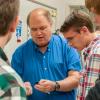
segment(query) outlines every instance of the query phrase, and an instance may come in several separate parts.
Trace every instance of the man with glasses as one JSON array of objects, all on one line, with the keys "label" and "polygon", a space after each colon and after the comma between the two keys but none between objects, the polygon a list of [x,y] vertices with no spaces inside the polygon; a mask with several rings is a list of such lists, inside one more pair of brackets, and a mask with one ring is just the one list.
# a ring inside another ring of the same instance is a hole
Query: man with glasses
[{"label": "man with glasses", "polygon": [[88,15],[85,14],[80,12],[72,12],[66,19],[64,23],[61,27],[60,31],[63,33],[64,37],[68,40],[69,44],[70,45],[77,49],[77,50],[82,51],[82,59],[83,57],[82,62],[83,66],[81,74],[81,78],[82,76],[80,83],[78,92],[78,96],[79,100],[85,100],[85,98],[87,94],[89,89],[95,85],[95,82],[99,75],[100,71],[100,36],[95,34],[97,33],[95,31],[94,33],[93,26],[92,22],[88,16]]},{"label": "man with glasses", "polygon": [[32,95],[28,97],[28,100],[69,100],[75,100],[76,98],[76,89],[74,89],[78,86],[80,78],[79,72],[80,70],[80,63],[79,56],[74,48],[71,48],[68,44],[67,46],[66,41],[59,36],[57,35],[53,35],[51,31],[52,23],[52,19],[50,13],[45,9],[41,8],[37,8],[30,12],[27,19],[27,23],[30,29],[30,34],[31,32],[32,39],[30,39],[16,50],[12,58],[12,64],[13,68],[17,71],[24,81],[29,81],[33,87],[33,93]]}]

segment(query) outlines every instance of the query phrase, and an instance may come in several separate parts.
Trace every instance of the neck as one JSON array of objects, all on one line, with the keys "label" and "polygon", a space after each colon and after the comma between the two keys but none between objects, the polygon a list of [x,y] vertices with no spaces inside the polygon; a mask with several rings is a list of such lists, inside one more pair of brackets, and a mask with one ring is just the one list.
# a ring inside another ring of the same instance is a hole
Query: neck
[{"label": "neck", "polygon": [[48,45],[48,43],[41,46],[38,46],[38,47],[43,54],[47,49]]},{"label": "neck", "polygon": [[1,36],[0,39],[0,47],[3,48],[4,48],[5,44],[6,46],[7,40],[7,36]]},{"label": "neck", "polygon": [[39,47],[40,51],[43,53],[46,51],[47,47],[48,46],[43,46],[45,47]]},{"label": "neck", "polygon": [[93,41],[95,39],[96,35],[92,33],[91,33],[87,35],[86,40],[87,40],[86,47],[92,42],[90,41]]}]

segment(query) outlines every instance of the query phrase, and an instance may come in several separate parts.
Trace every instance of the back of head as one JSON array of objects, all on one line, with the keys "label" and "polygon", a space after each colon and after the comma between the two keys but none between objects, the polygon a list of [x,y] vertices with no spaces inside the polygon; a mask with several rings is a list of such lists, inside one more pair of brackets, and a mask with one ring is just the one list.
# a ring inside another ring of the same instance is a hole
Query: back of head
[{"label": "back of head", "polygon": [[91,8],[94,8],[95,12],[95,13],[100,14],[100,0],[85,0],[85,4],[87,8],[91,11]]},{"label": "back of head", "polygon": [[8,30],[10,24],[18,14],[19,12],[19,0],[0,0],[0,36],[5,36]]},{"label": "back of head", "polygon": [[38,15],[43,15],[52,25],[52,19],[51,15],[49,11],[43,8],[37,8],[33,10],[29,13],[29,14],[27,18],[27,24],[29,27],[29,21],[32,14],[33,16],[33,14],[37,16]]},{"label": "back of head", "polygon": [[93,24],[91,20],[87,14],[80,12],[72,12],[65,20],[63,24],[60,29],[60,30],[62,33],[67,32],[70,28],[74,28],[79,29],[84,26],[86,26],[91,33],[94,31],[93,26]]}]

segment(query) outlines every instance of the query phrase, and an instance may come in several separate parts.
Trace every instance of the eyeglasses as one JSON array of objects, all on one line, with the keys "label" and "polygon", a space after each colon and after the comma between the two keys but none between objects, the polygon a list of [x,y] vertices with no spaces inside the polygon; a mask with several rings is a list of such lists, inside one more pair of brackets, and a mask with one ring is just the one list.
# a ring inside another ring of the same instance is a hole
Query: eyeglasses
[{"label": "eyeglasses", "polygon": [[75,39],[78,34],[79,33],[74,33],[76,34],[71,37],[68,37],[66,38],[68,42],[70,42]]},{"label": "eyeglasses", "polygon": [[75,38],[73,37],[69,37],[71,38],[67,38],[68,43],[69,42],[73,40]]}]

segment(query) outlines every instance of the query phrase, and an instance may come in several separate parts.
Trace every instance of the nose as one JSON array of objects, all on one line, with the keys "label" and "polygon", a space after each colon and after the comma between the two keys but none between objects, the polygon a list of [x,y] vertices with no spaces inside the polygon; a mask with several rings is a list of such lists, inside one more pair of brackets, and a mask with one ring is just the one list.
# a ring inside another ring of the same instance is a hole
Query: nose
[{"label": "nose", "polygon": [[36,33],[38,34],[36,35],[41,35],[42,34],[41,30],[38,29]]}]

